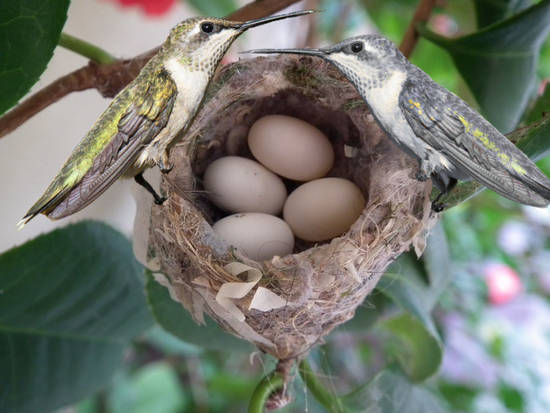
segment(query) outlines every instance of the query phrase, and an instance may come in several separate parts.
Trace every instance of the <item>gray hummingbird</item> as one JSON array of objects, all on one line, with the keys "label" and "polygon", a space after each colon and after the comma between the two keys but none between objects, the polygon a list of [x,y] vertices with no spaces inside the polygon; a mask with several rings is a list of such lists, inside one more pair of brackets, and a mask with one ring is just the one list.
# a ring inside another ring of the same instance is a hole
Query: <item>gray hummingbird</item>
[{"label": "gray hummingbird", "polygon": [[215,18],[192,18],[183,21],[172,29],[169,36],[160,49],[143,68],[136,78],[117,95],[72,153],[60,171],[39,199],[29,210],[18,224],[21,229],[27,222],[40,213],[52,219],[58,219],[72,214],[84,208],[98,197],[120,176],[132,177],[152,194],[159,205],[164,201],[141,175],[145,169],[157,165],[164,173],[172,169],[168,157],[168,150],[190,125],[202,102],[206,89],[213,77],[216,67],[229,47],[238,36],[250,28],[278,20],[310,14],[315,11],[307,10],[241,22]]},{"label": "gray hummingbird", "polygon": [[318,56],[336,66],[355,87],[367,104],[376,120],[388,136],[404,151],[418,160],[419,168],[416,178],[422,181],[430,179],[441,192],[432,204],[432,209],[438,212],[444,208],[444,204],[438,202],[441,196],[451,190],[458,180],[474,179],[503,196],[519,203],[540,207],[546,207],[550,201],[550,181],[531,160],[476,111],[454,94],[435,82],[424,72],[409,61],[390,40],[378,35],[364,35],[347,39],[331,47],[320,49],[260,49],[248,51],[252,53],[285,53]]}]

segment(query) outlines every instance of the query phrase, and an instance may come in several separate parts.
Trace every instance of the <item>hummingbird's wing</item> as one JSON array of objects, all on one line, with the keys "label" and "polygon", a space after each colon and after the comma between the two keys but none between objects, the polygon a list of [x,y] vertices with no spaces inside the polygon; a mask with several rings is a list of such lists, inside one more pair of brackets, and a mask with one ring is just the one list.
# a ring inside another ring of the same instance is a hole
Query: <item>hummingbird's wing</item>
[{"label": "hummingbird's wing", "polygon": [[167,71],[161,69],[151,77],[151,81],[145,83],[135,82],[119,93],[71,155],[61,170],[38,201],[32,206],[20,222],[20,227],[41,212],[54,220],[74,213],[85,207],[100,195],[135,162],[144,146],[151,142],[166,125],[170,116],[178,90]]},{"label": "hummingbird's wing", "polygon": [[405,81],[399,100],[399,106],[416,136],[444,155],[457,169],[466,172],[473,178],[496,192],[514,201],[535,206],[547,206],[550,199],[550,181],[523,152],[514,145],[493,126],[458,97],[434,82],[422,72],[423,82]]}]

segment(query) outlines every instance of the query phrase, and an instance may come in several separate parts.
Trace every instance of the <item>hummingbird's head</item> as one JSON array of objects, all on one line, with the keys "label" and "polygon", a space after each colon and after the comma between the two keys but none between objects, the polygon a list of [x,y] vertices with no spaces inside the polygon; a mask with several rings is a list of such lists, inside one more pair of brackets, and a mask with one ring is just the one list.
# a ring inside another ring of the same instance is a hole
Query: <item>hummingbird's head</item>
[{"label": "hummingbird's head", "polygon": [[350,38],[327,48],[313,49],[257,49],[249,52],[256,53],[283,53],[309,55],[321,57],[337,66],[350,81],[359,89],[368,89],[381,87],[386,79],[396,70],[405,71],[408,61],[391,41],[379,35],[369,34]]},{"label": "hummingbird's head", "polygon": [[215,68],[229,47],[238,36],[250,28],[283,19],[300,16],[315,12],[311,10],[302,11],[256,19],[243,22],[232,21],[218,18],[206,18],[202,17],[187,19],[173,28],[164,46],[164,52],[177,58],[183,64],[188,65],[193,70],[205,70],[213,73]]}]

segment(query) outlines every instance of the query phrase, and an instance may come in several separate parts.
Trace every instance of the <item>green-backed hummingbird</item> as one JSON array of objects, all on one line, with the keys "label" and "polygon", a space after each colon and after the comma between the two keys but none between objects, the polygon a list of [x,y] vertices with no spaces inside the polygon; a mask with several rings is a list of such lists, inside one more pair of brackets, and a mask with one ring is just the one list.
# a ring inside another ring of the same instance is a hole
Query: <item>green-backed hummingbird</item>
[{"label": "green-backed hummingbird", "polygon": [[152,193],[156,203],[162,203],[162,199],[143,178],[142,171],[157,164],[164,173],[171,169],[167,151],[190,125],[202,102],[206,89],[213,77],[218,64],[233,41],[247,29],[278,20],[310,14],[315,11],[307,10],[241,22],[215,18],[193,18],[185,20],[172,29],[169,36],[156,55],[152,57],[133,81],[117,94],[109,106],[74,150],[60,171],[37,202],[28,211],[17,226],[21,228],[32,218],[41,213],[52,219],[58,219],[72,214],[84,208],[98,197],[120,176],[132,177]]}]

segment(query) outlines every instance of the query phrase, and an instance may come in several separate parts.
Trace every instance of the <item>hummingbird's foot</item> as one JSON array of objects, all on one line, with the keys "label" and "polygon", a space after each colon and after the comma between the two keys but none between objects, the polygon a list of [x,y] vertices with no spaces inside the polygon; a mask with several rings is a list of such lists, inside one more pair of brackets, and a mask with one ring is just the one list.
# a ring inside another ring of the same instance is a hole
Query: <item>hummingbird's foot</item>
[{"label": "hummingbird's foot", "polygon": [[417,181],[423,182],[427,181],[430,177],[432,170],[429,165],[429,163],[428,159],[424,159],[426,160],[419,160],[419,167],[416,173],[415,177]]},{"label": "hummingbird's foot", "polygon": [[169,160],[168,153],[165,151],[162,156],[158,163],[159,169],[160,167],[161,172],[165,174],[169,172],[173,169],[173,165]]},{"label": "hummingbird's foot", "polygon": [[134,177],[134,178],[136,182],[137,183],[143,187],[152,195],[154,199],[154,203],[157,205],[161,205],[165,202],[167,198],[159,196],[158,194],[147,180],[143,177],[143,173],[139,173],[139,174]]}]

